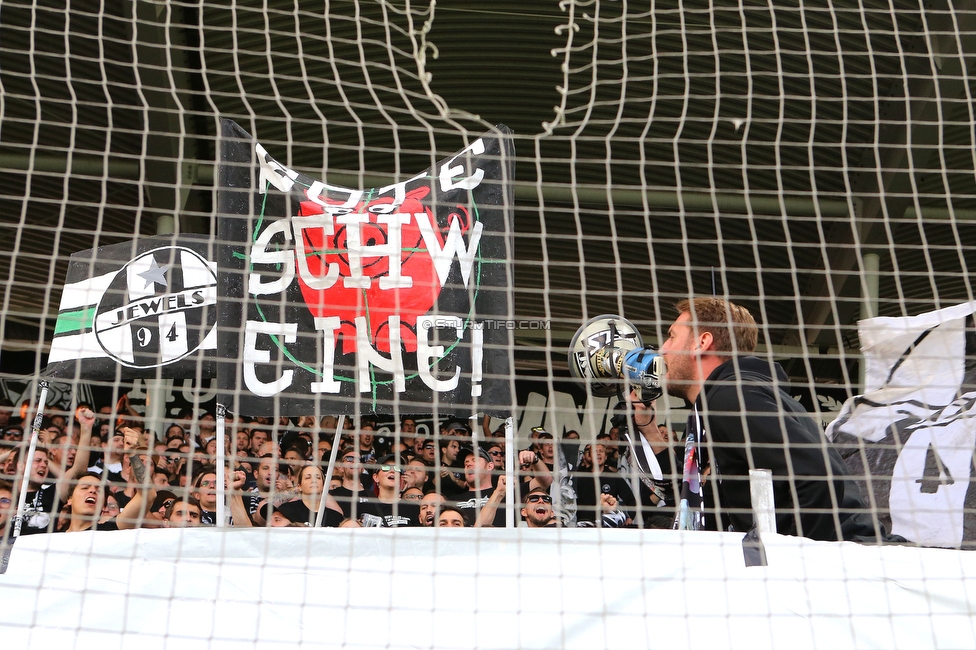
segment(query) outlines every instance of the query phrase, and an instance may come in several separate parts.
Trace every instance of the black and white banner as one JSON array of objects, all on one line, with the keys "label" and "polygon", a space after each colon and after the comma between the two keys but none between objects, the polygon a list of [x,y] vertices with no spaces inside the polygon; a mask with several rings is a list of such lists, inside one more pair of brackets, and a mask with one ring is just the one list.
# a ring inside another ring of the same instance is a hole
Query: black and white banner
[{"label": "black and white banner", "polygon": [[[913,317],[868,319],[858,323],[866,367],[865,393],[845,402],[838,417],[827,427],[828,438],[848,446],[847,461],[856,475],[864,477],[880,512],[890,509],[890,531],[922,545],[944,547],[971,546],[976,540],[976,491],[971,490],[976,439],[976,301]],[[862,445],[850,445],[851,437],[864,441]]]},{"label": "black and white banner", "polygon": [[347,189],[299,173],[278,163],[236,123],[223,121],[218,194],[220,292],[218,384],[234,412],[258,415],[326,413],[389,412],[395,404],[407,413],[429,411],[434,403],[459,411],[475,405],[482,411],[510,412],[514,400],[512,387],[511,276],[514,149],[508,128],[500,126],[463,150],[402,182],[375,189]]},{"label": "black and white banner", "polygon": [[51,377],[99,379],[146,377],[176,378],[214,376],[212,360],[217,341],[217,271],[210,242],[201,238],[182,236],[177,239],[170,237],[154,237],[82,251],[71,256],[45,375]]}]

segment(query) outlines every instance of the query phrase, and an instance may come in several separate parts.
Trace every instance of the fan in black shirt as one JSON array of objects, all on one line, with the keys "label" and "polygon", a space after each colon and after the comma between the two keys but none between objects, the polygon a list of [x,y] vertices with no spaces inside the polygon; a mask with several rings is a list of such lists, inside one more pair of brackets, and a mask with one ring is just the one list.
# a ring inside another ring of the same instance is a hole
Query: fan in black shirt
[{"label": "fan in black shirt", "polygon": [[[277,506],[278,511],[293,522],[309,525],[314,525],[324,489],[324,475],[320,467],[316,464],[307,464],[299,469],[296,478],[301,496],[299,500],[289,502]],[[344,518],[338,504],[332,497],[326,494],[326,506],[322,526],[337,526]]]},{"label": "fan in black shirt", "polygon": [[[489,454],[479,446],[475,451],[468,449],[462,450],[458,456],[458,460],[463,464],[465,471],[465,480],[468,490],[456,496],[458,508],[462,511],[469,526],[474,524],[480,519],[482,509],[488,506],[489,502],[496,506],[490,525],[496,527],[504,527],[506,522],[505,509],[500,506],[500,498],[504,493],[504,484],[498,498],[492,499],[496,491],[497,485],[492,484],[492,473],[494,465]],[[488,522],[478,522],[482,525],[488,525]]]},{"label": "fan in black shirt", "polygon": [[80,426],[78,449],[72,466],[65,470],[60,480],[56,482],[49,482],[49,459],[47,451],[42,448],[36,449],[29,468],[25,468],[23,463],[19,464],[18,471],[29,471],[29,490],[26,495],[26,504],[23,516],[21,534],[27,534],[47,532],[53,529],[54,520],[60,511],[61,503],[69,497],[73,481],[84,473],[88,465],[92,431],[96,416],[90,409],[82,408],[77,411],[76,416]]},{"label": "fan in black shirt", "polygon": [[125,452],[130,458],[133,475],[138,486],[134,495],[121,511],[117,517],[100,524],[98,523],[105,500],[106,485],[98,473],[88,473],[82,476],[73,487],[64,510],[58,530],[62,532],[76,532],[88,530],[115,530],[135,528],[139,526],[155,496],[155,487],[147,478],[146,466],[139,452],[141,433],[133,429],[123,428]]},{"label": "fan in black shirt", "polygon": [[605,446],[599,438],[595,445],[586,445],[582,456],[583,460],[580,469],[572,473],[574,487],[577,499],[577,520],[591,522],[596,520],[598,514],[602,515],[602,506],[599,494],[609,494],[614,496],[617,503],[631,507],[635,505],[633,493],[624,476],[607,470],[606,465],[607,454]]},{"label": "fan in black shirt", "polygon": [[379,461],[379,465],[373,473],[372,477],[378,491],[377,498],[362,498],[359,503],[360,519],[363,526],[388,527],[413,527],[420,526],[420,509],[418,504],[400,499],[402,468],[396,455],[388,455]]}]

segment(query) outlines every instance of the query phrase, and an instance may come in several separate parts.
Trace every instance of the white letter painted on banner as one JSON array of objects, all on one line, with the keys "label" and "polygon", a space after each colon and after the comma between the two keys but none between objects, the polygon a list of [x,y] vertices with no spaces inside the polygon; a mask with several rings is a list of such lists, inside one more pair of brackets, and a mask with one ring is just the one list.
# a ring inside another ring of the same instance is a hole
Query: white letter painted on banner
[{"label": "white letter painted on banner", "polygon": [[406,193],[406,186],[409,184],[422,179],[426,177],[426,171],[419,173],[413,177],[404,181],[379,188],[379,195],[384,195],[392,189],[394,192],[393,206],[397,207],[401,205],[405,199]]},{"label": "white letter painted on banner", "polygon": [[443,247],[439,246],[438,239],[429,220],[420,212],[414,215],[426,246],[430,255],[442,287],[446,284],[454,257],[458,258],[464,286],[468,285],[476,253],[478,249],[483,228],[483,224],[476,221],[473,225],[468,245],[466,249],[458,218],[452,219],[448,236]]},{"label": "white letter painted on banner", "polygon": [[336,218],[336,222],[346,226],[346,251],[350,273],[348,277],[343,278],[343,286],[347,288],[368,289],[371,285],[371,277],[363,275],[363,258],[386,257],[389,262],[389,271],[387,277],[381,277],[379,281],[381,290],[412,287],[412,277],[401,275],[401,265],[402,245],[401,226],[409,222],[410,214],[382,214],[377,216],[377,223],[387,225],[387,242],[383,244],[362,245],[362,225],[369,223],[370,214],[350,213]]},{"label": "white letter painted on banner", "polygon": [[[314,275],[310,270],[308,264],[308,257],[309,253],[305,246],[305,240],[303,236],[304,229],[315,228],[321,228],[323,232],[323,245],[328,241],[326,237],[334,234],[334,224],[332,215],[319,215],[292,217],[292,226],[294,234],[295,250],[299,275],[304,283],[313,290],[325,290],[331,288],[339,277],[339,266],[333,262],[328,263],[328,270],[324,276]],[[323,251],[312,251],[312,255],[324,255]]]},{"label": "white letter painted on banner", "polygon": [[291,231],[288,219],[282,219],[272,223],[262,231],[257,240],[251,248],[249,258],[252,264],[268,264],[279,265],[283,267],[281,276],[275,280],[263,283],[261,273],[251,272],[248,278],[248,292],[253,295],[259,295],[284,291],[293,280],[295,269],[295,253],[292,247],[286,247],[282,250],[267,250],[273,236],[281,232],[285,242],[291,242]]},{"label": "white letter painted on banner", "polygon": [[385,358],[370,345],[369,338],[370,329],[364,316],[355,317],[356,329],[358,376],[358,383],[360,392],[369,392],[373,388],[370,379],[370,364],[393,375],[395,392],[401,392],[405,391],[405,379],[402,358],[400,328],[400,316],[393,315],[388,318],[388,332],[391,354],[391,359]]},{"label": "white letter painted on banner", "polygon": [[483,347],[484,323],[473,323],[471,329],[471,363],[472,367],[471,372],[471,397],[478,397],[482,395],[483,365]]},{"label": "white letter painted on banner", "polygon": [[446,351],[443,345],[430,345],[429,341],[432,324],[437,323],[455,327],[459,340],[463,335],[463,321],[458,316],[444,316],[433,314],[428,314],[417,321],[417,364],[419,375],[426,386],[435,391],[441,392],[453,390],[457,387],[461,371],[460,367],[455,367],[454,375],[450,379],[444,380],[437,380],[431,371],[431,359],[441,359]]},{"label": "white letter painted on banner", "polygon": [[254,144],[259,164],[259,175],[258,192],[264,195],[268,182],[282,193],[290,191],[299,174],[275,161],[260,144]]},{"label": "white letter painted on banner", "polygon": [[401,275],[402,251],[402,233],[401,226],[409,224],[410,214],[396,213],[394,214],[380,215],[376,218],[378,222],[387,225],[387,241],[386,245],[367,247],[377,251],[382,248],[389,261],[388,268],[388,274],[379,279],[380,289],[384,290],[398,288],[408,288],[412,286],[412,277]]},{"label": "white letter painted on banner", "polygon": [[445,192],[454,189],[471,190],[478,186],[484,178],[484,171],[479,167],[470,175],[455,182],[452,178],[466,173],[463,165],[452,166],[457,159],[463,157],[469,152],[476,155],[484,154],[485,148],[484,140],[480,138],[443,164],[439,172],[439,179],[441,190]]},{"label": "white letter painted on banner", "polygon": [[314,317],[314,326],[317,331],[323,332],[322,345],[323,358],[322,375],[322,381],[311,381],[310,390],[314,393],[339,393],[341,385],[334,377],[334,360],[336,349],[336,332],[341,326],[341,319],[337,316],[329,317]]},{"label": "white letter painted on banner", "polygon": [[294,371],[290,369],[283,371],[279,378],[271,382],[263,382],[257,378],[256,369],[256,364],[268,364],[270,360],[270,351],[257,349],[257,338],[258,334],[283,337],[285,343],[294,343],[297,338],[298,324],[288,323],[281,324],[247,320],[245,327],[245,335],[243,357],[243,372],[246,387],[254,394],[263,397],[270,397],[288,388],[292,383]]},{"label": "white letter painted on banner", "polygon": [[[326,213],[346,212],[354,208],[358,204],[362,197],[364,191],[329,185],[316,179],[306,191],[306,195],[310,200],[323,208]],[[345,202],[340,205],[327,202],[322,196],[329,192],[334,193],[341,193],[347,195]]]}]

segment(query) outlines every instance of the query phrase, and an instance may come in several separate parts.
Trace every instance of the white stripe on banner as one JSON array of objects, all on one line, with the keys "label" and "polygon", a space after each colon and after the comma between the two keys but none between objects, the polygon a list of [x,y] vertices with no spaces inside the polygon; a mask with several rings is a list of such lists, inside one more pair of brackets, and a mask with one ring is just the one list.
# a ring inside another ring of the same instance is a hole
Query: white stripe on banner
[{"label": "white stripe on banner", "polygon": [[217,272],[217,266],[216,262],[210,262],[206,265],[201,264],[201,260],[197,256],[185,251],[181,251],[181,263],[184,287],[189,288],[208,286],[213,285],[215,276]]},{"label": "white stripe on banner", "polygon": [[118,359],[128,363],[134,363],[133,342],[133,332],[131,323],[121,326],[109,328],[103,327],[99,329],[99,337],[101,345],[104,345]]},{"label": "white stripe on banner", "polygon": [[188,351],[187,338],[187,324],[184,312],[164,312],[158,316],[158,327],[160,358],[160,363],[167,363],[186,355]]},{"label": "white stripe on banner", "polygon": [[85,280],[65,285],[63,289],[60,305],[60,311],[77,309],[90,306],[95,307],[118,272],[113,272]]},{"label": "white stripe on banner", "polygon": [[[109,285],[116,276],[118,272],[111,272],[103,275],[68,284],[63,287],[59,310],[64,311],[74,310],[97,306]],[[102,358],[106,356],[92,331],[87,333],[55,337],[52,342],[48,362],[52,363],[85,358]]]},{"label": "white stripe on banner", "polygon": [[203,350],[217,349],[217,332],[218,328],[214,326],[208,333],[206,337],[199,347],[198,349]]},{"label": "white stripe on banner", "polygon": [[106,358],[107,356],[99,344],[93,332],[88,333],[55,337],[52,342],[48,362],[52,363],[87,358]]}]

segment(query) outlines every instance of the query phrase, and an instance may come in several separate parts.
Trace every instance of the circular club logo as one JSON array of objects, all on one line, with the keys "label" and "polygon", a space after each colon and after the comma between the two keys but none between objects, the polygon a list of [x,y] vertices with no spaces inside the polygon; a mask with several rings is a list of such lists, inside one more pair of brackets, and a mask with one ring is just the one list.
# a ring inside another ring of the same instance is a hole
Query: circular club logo
[{"label": "circular club logo", "polygon": [[216,339],[216,318],[217,286],[216,265],[189,248],[175,246],[160,248],[141,254],[127,263],[116,275],[108,286],[97,307],[93,325],[95,337],[106,354],[123,365],[138,368],[152,368],[176,362],[201,349],[215,348]]}]

